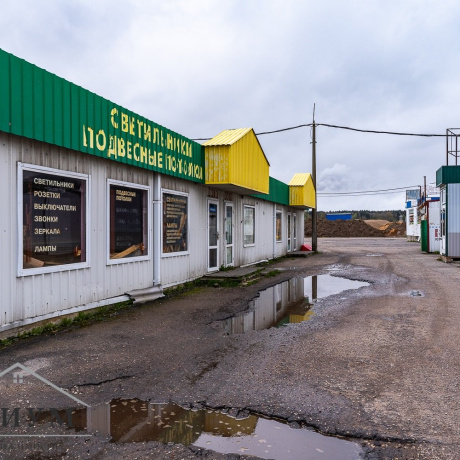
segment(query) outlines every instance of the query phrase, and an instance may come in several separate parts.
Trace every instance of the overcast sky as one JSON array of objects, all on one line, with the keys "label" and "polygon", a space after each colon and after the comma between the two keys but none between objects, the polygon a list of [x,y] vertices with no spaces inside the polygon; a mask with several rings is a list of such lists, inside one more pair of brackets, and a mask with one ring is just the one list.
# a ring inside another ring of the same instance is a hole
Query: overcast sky
[{"label": "overcast sky", "polygon": [[[212,137],[227,128],[253,127],[256,133],[312,122],[313,103],[316,107],[316,122],[372,130],[444,134],[447,128],[460,127],[460,2],[452,0],[437,1],[331,0],[135,0],[129,1],[107,0],[18,0],[2,2],[0,16],[0,48],[39,66],[190,138]],[[423,176],[434,183],[436,170],[445,163],[445,139],[408,137],[353,132],[319,126],[317,130],[317,179],[319,192],[342,192],[385,189],[423,184]],[[259,140],[270,163],[272,176],[288,183],[295,172],[311,172],[311,128],[260,136]],[[368,209],[403,209],[405,193],[373,196],[318,198],[319,210]]]}]

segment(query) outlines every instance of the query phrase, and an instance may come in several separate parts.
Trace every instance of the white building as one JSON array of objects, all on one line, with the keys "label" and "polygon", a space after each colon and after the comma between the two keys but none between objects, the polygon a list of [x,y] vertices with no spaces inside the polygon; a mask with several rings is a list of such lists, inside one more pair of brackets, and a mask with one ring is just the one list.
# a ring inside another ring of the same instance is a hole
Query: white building
[{"label": "white building", "polygon": [[239,266],[277,257],[298,249],[303,242],[305,208],[315,206],[310,174],[296,174],[289,186],[269,176],[269,164],[252,129],[226,130],[203,146],[126,109],[0,50],[0,189],[2,194],[0,250],[4,258],[0,287],[2,294],[0,313],[0,331],[62,315],[134,298],[139,301],[150,300],[162,295],[162,288],[197,278],[222,267]]}]

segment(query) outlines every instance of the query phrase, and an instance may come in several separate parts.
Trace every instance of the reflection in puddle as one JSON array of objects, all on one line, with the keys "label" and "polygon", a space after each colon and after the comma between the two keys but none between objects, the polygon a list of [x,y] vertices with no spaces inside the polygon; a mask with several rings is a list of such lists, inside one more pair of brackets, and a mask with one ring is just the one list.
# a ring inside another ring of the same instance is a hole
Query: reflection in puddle
[{"label": "reflection in puddle", "polygon": [[305,295],[314,301],[330,296],[335,295],[347,290],[354,290],[365,286],[369,286],[369,283],[365,282],[357,281],[335,276],[325,274],[305,278]]},{"label": "reflection in puddle", "polygon": [[251,415],[241,418],[235,418],[219,412],[208,410],[189,410],[172,403],[164,404],[155,404],[136,399],[130,400],[115,399],[109,403],[81,410],[82,414],[74,420],[75,429],[81,430],[87,426],[89,431],[97,431],[101,434],[111,436],[112,442],[123,443],[155,441],[165,443],[179,443],[185,445],[193,445],[222,453],[236,453],[274,459],[357,459],[361,450],[357,444],[341,439],[325,436],[305,428],[293,429],[284,423]]},{"label": "reflection in puddle", "polygon": [[293,278],[261,291],[257,297],[249,302],[247,310],[224,321],[224,331],[229,334],[237,334],[255,330],[262,330],[291,323],[298,323],[310,319],[314,313],[311,309],[312,303],[320,299],[348,290],[357,289],[364,286],[369,286],[369,283],[356,281],[326,274],[324,275],[316,275],[303,278]]}]

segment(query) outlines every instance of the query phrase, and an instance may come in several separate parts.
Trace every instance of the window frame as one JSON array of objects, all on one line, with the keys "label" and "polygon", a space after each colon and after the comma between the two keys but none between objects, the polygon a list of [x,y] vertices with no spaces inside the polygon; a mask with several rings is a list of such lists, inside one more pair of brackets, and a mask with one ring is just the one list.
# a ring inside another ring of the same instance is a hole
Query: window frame
[{"label": "window frame", "polygon": [[[90,198],[91,190],[91,175],[80,173],[26,163],[18,162],[17,169],[17,220],[18,224],[17,233],[18,240],[17,251],[17,277],[22,277],[82,269],[87,268],[91,266],[91,244],[90,233],[91,223],[91,202]],[[81,202],[85,205],[85,210],[80,212],[85,219],[85,224],[81,226],[85,233],[82,237],[85,243],[85,262],[79,262],[45,267],[29,268],[24,268],[23,260],[24,252],[23,237],[24,239],[23,218],[23,208],[24,204],[23,197],[23,189],[24,171],[35,172],[52,175],[85,181],[85,195]]]},{"label": "window frame", "polygon": [[[190,218],[189,220],[190,212],[189,214],[190,206],[190,194],[187,192],[182,192],[174,190],[161,188],[161,217],[160,228],[161,234],[160,238],[161,244],[161,257],[164,258],[172,257],[185,256],[190,254],[190,232],[189,234],[190,226]],[[163,232],[163,220],[164,212],[163,205],[164,201],[163,197],[165,193],[173,195],[185,196],[187,199],[187,207],[186,211],[187,215],[186,225],[187,243],[187,251],[165,252],[163,250],[164,247],[163,244],[164,237]]]},{"label": "window frame", "polygon": [[[283,241],[283,211],[277,209],[275,212],[275,239],[276,243],[282,243]],[[280,228],[279,239],[278,236],[278,229],[277,225],[278,219],[278,214],[280,217]]]},{"label": "window frame", "polygon": [[[111,179],[107,179],[106,196],[106,265],[117,265],[127,263],[150,260],[152,255],[152,210],[150,205],[151,203],[151,188],[148,186],[142,185],[135,183]],[[145,208],[147,213],[146,232],[147,248],[147,252],[145,255],[133,257],[126,257],[115,259],[110,258],[110,252],[111,216],[111,207],[110,190],[112,185],[128,188],[137,189],[147,193]]]},{"label": "window frame", "polygon": [[[256,238],[255,237],[256,217],[256,213],[255,206],[253,205],[244,204],[243,207],[243,247],[251,247],[255,246],[255,242]],[[253,215],[253,229],[252,238],[253,242],[251,243],[245,243],[246,238],[245,225],[244,220],[245,222],[245,210],[248,209],[252,209]]]}]

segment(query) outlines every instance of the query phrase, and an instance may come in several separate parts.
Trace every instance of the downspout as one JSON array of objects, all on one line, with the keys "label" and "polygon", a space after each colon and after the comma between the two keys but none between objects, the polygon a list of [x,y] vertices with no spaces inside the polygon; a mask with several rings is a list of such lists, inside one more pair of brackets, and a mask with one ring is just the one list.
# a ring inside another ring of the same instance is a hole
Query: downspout
[{"label": "downspout", "polygon": [[276,257],[276,203],[273,203],[273,259],[277,258]]},{"label": "downspout", "polygon": [[161,257],[161,208],[162,204],[161,195],[161,174],[157,173],[154,183],[153,198],[153,265],[154,285],[161,285],[160,261]]}]

